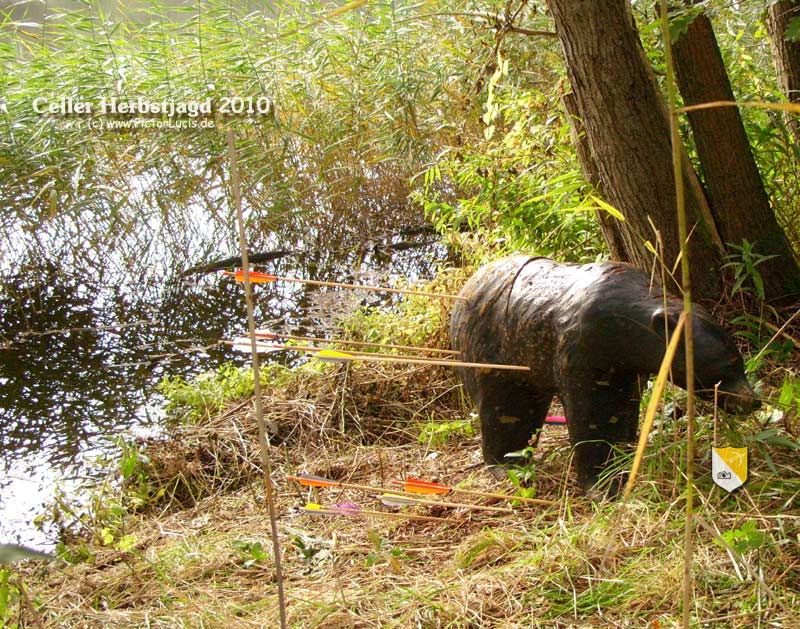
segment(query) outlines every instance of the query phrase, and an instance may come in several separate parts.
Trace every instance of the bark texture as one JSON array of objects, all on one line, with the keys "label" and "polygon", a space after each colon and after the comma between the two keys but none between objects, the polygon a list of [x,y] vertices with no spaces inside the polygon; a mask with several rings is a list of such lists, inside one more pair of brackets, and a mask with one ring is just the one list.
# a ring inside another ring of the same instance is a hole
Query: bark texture
[{"label": "bark texture", "polygon": [[[603,198],[607,197],[601,182],[596,161],[592,154],[578,110],[575,95],[569,91],[561,99],[569,119],[573,142],[584,176]],[[631,261],[626,250],[622,232],[624,227],[617,219],[605,212],[598,210],[596,214],[603,237],[614,259],[625,262]]]},{"label": "bark texture", "polygon": [[[688,116],[701,164],[711,209],[716,226],[725,242],[740,244],[745,239],[754,244],[757,254],[777,256],[759,265],[767,299],[778,299],[790,294],[800,294],[800,272],[791,247],[771,208],[737,107],[723,107],[689,112]],[[735,99],[710,20],[702,12],[691,22],[686,33],[673,44],[673,55],[679,88],[686,105],[723,100],[731,101]]]},{"label": "bark texture", "polygon": [[[647,271],[653,266],[653,257],[644,244],[644,240],[657,241],[650,221],[659,232],[663,246],[663,258],[669,269],[674,267],[680,248],[675,210],[676,199],[673,179],[668,112],[645,55],[632,17],[629,0],[549,0],[549,6],[565,56],[568,74],[588,143],[595,162],[600,183],[608,201],[622,212],[626,219],[620,235],[630,262]],[[713,243],[713,223],[695,173],[684,159],[687,183],[686,206],[691,233],[689,244],[693,291],[699,297],[714,298],[719,294],[719,255]]]},{"label": "bark texture", "polygon": [[[770,36],[774,60],[781,89],[790,102],[800,103],[800,42],[790,42],[785,40],[785,33],[788,22],[791,18],[800,17],[800,2],[796,0],[781,0],[769,5],[767,10],[766,23]],[[793,114],[787,114],[786,119],[788,125],[797,141],[800,142],[800,116]]]}]

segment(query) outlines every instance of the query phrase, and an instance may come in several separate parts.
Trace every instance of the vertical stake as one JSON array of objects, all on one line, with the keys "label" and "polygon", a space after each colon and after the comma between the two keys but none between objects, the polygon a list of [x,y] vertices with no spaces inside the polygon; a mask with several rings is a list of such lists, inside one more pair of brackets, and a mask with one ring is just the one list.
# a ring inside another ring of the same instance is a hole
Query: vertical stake
[{"label": "vertical stake", "polygon": [[259,357],[257,350],[256,331],[252,293],[252,286],[249,275],[248,248],[243,215],[237,157],[233,129],[227,128],[226,132],[227,146],[230,165],[230,174],[232,194],[237,216],[238,229],[244,279],[244,287],[254,378],[254,398],[255,414],[258,427],[259,442],[264,478],[264,487],[273,547],[281,629],[286,629],[286,609],[283,583],[281,551],[278,535],[273,490],[271,462],[266,424],[264,420],[260,381]]},{"label": "vertical stake", "polygon": [[689,629],[691,621],[693,543],[694,517],[693,508],[694,497],[695,417],[694,356],[691,294],[688,242],[683,174],[682,146],[679,134],[674,75],[667,0],[660,0],[661,26],[666,66],[666,85],[668,100],[672,149],[672,158],[676,195],[678,225],[681,250],[681,267],[683,302],[686,323],[684,332],[685,341],[687,406],[687,433],[685,470],[686,474],[686,488],[682,622],[684,629]]}]

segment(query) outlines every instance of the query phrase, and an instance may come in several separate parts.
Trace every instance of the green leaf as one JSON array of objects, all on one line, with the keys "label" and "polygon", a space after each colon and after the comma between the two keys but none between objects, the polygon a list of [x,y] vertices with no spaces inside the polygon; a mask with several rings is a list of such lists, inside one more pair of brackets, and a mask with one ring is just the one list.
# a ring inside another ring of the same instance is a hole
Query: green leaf
[{"label": "green leaf", "polygon": [[746,522],[739,529],[733,529],[722,534],[723,539],[740,554],[760,548],[764,543],[766,539],[765,534],[759,531],[756,526],[755,522],[751,520]]},{"label": "green leaf", "polygon": [[782,446],[794,450],[800,450],[800,444],[778,434],[778,429],[769,429],[750,437],[748,440],[756,441],[762,443],[774,446]]},{"label": "green leaf", "polygon": [[785,41],[796,42],[800,42],[800,16],[794,17],[788,20],[786,29],[784,35]]},{"label": "green leaf", "polygon": [[589,200],[593,201],[600,209],[605,211],[618,220],[625,221],[625,217],[618,209],[596,196],[590,194]]},{"label": "green leaf", "polygon": [[788,377],[785,377],[783,382],[781,388],[778,400],[778,404],[782,407],[789,408],[795,398],[795,382]]},{"label": "green leaf", "polygon": [[765,298],[765,291],[763,281],[761,276],[758,272],[753,269],[752,276],[753,283],[756,289],[757,293],[762,302]]},{"label": "green leaf", "polygon": [[135,452],[129,450],[123,454],[123,457],[120,462],[120,474],[125,478],[129,478],[133,476],[136,470],[138,459]]},{"label": "green leaf", "polygon": [[116,546],[118,550],[125,552],[130,551],[135,545],[138,540],[137,535],[129,534],[122,537],[119,541]]},{"label": "green leaf", "polygon": [[677,42],[687,31],[692,22],[699,16],[702,9],[695,8],[682,12],[678,15],[671,17],[669,21],[670,39],[673,44]]},{"label": "green leaf", "polygon": [[365,567],[371,567],[376,565],[381,557],[378,553],[372,553],[367,555],[365,559]]},{"label": "green leaf", "polygon": [[10,589],[8,584],[9,572],[6,568],[5,569],[0,570],[0,622],[6,616],[6,612],[8,608],[8,605]]},{"label": "green leaf", "polygon": [[99,536],[102,544],[106,546],[111,545],[114,540],[114,535],[109,527],[104,527],[99,531]]}]

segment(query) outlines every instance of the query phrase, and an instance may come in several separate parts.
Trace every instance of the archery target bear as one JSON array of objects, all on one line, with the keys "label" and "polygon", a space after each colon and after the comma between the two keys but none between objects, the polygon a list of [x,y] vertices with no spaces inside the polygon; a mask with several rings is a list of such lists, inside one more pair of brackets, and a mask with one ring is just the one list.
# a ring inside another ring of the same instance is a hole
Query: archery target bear
[{"label": "archery target bear", "polygon": [[[452,349],[459,350],[463,361],[523,365],[531,371],[504,371],[488,368],[458,368],[460,380],[479,409],[483,457],[488,465],[503,463],[505,454],[524,448],[543,422],[555,395],[563,402],[579,482],[587,490],[595,485],[608,460],[613,444],[628,443],[636,439],[639,412],[638,377],[657,372],[665,351],[667,334],[676,326],[683,304],[676,296],[664,297],[651,289],[647,276],[634,267],[623,263],[564,264],[545,258],[515,256],[496,261],[478,271],[463,288],[453,310],[450,329]],[[692,323],[695,346],[695,377],[698,396],[713,399],[713,387],[719,382],[720,400],[727,410],[749,411],[760,405],[745,376],[742,358],[729,335],[699,306],[695,305]],[[686,386],[682,344],[672,368],[676,384]]]}]

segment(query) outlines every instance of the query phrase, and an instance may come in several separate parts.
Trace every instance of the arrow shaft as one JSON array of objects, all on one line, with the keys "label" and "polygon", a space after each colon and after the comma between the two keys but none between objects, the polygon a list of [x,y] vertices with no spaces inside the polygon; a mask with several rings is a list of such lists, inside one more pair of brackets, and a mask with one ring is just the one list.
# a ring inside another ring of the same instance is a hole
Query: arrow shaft
[{"label": "arrow shaft", "polygon": [[484,505],[461,503],[433,500],[418,498],[413,498],[413,503],[424,505],[436,505],[444,507],[459,508],[464,508],[474,510],[483,510],[496,512],[513,513],[514,509],[503,507],[496,507]]},{"label": "arrow shaft", "polygon": [[454,493],[461,493],[467,495],[481,496],[505,500],[508,501],[519,501],[534,504],[550,505],[555,504],[555,501],[542,499],[529,498],[498,493],[474,491],[475,490],[453,489]]},{"label": "arrow shaft", "polygon": [[[419,356],[395,356],[381,354],[352,352],[349,356],[343,356],[340,360],[355,360],[369,362],[384,362],[459,367],[526,371],[530,371],[530,367],[519,365],[512,365],[488,363],[481,363],[450,360]],[[312,354],[322,351],[321,348],[309,346],[297,346],[278,344],[257,344],[257,348],[268,349],[278,349],[304,352]]]},{"label": "arrow shaft", "polygon": [[452,355],[457,355],[461,353],[457,350],[405,345],[374,343],[358,341],[330,339],[284,334],[280,334],[257,330],[256,337],[281,338],[302,341],[333,344],[357,347],[371,347],[402,350],[422,351]]},{"label": "arrow shaft", "polygon": [[426,505],[436,505],[448,507],[476,509],[508,513],[513,511],[513,509],[508,508],[459,503],[420,499],[413,495],[413,492],[390,490],[380,487],[335,481],[319,478],[308,478],[293,476],[286,476],[286,479],[298,482],[302,485],[308,486],[327,487],[336,487],[344,489],[351,489],[368,492],[384,492],[391,491],[395,493],[400,493],[404,495],[412,495],[416,503]]},{"label": "arrow shaft", "polygon": [[346,512],[342,510],[332,509],[323,507],[319,509],[308,509],[304,508],[304,512],[311,513],[350,517],[361,516],[367,516],[382,517],[392,519],[416,520],[423,521],[450,522],[455,522],[452,519],[433,516],[427,516],[415,514],[385,512],[359,509],[358,511]]},{"label": "arrow shaft", "polygon": [[377,354],[363,354],[356,357],[360,360],[367,362],[382,362],[432,365],[458,367],[491,369],[525,371],[531,371],[529,366],[487,363],[483,363],[449,360],[441,360],[433,358],[419,357],[409,357],[393,356]]},{"label": "arrow shaft", "polygon": [[313,280],[298,278],[275,276],[276,281],[280,281],[327,287],[333,287],[351,289],[363,290],[375,292],[385,292],[399,294],[406,294],[438,298],[465,300],[467,299],[461,296],[438,293],[405,289],[401,289],[378,286],[345,283],[326,281]]},{"label": "arrow shaft", "polygon": [[[312,280],[301,278],[295,278],[273,275],[254,271],[249,273],[251,281],[255,283],[269,283],[279,281],[304,284],[317,286],[341,288],[370,291],[375,292],[383,292],[424,296],[436,298],[456,299],[466,301],[466,298],[461,296],[407,289],[401,289],[379,286],[343,283],[339,282]],[[238,281],[243,281],[244,270],[233,271],[224,271],[224,275],[233,276]]]},{"label": "arrow shaft", "polygon": [[[448,487],[449,492],[481,497],[494,498],[509,501],[519,501],[534,504],[550,505],[555,504],[555,501],[540,499],[523,497],[491,492],[485,492]],[[406,486],[406,483],[402,481],[390,481],[392,485]]]},{"label": "arrow shaft", "polygon": [[[387,355],[363,352],[347,352],[347,354],[341,357],[341,360],[365,360],[376,356],[383,357],[400,359],[401,361],[410,360],[418,360],[426,363],[445,364],[450,364],[456,362],[433,357],[400,355]],[[309,353],[313,355],[322,351],[324,349],[312,346],[290,345],[275,343],[269,343],[257,342],[256,348],[267,349],[294,351]]]}]

